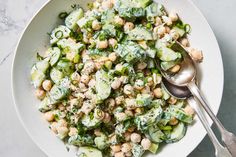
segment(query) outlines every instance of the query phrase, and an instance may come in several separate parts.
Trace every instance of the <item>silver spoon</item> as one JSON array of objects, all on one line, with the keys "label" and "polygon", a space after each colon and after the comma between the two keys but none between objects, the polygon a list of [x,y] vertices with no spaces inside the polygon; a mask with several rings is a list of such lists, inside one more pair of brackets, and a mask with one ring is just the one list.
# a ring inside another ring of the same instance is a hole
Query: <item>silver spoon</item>
[{"label": "silver spoon", "polygon": [[226,148],[222,146],[216,137],[209,124],[202,110],[193,97],[191,93],[187,87],[182,87],[174,85],[168,82],[167,80],[163,79],[163,81],[162,83],[167,92],[174,97],[178,98],[179,99],[187,99],[188,104],[194,109],[203,125],[207,132],[209,137],[213,144],[215,149],[215,156],[218,157],[232,157],[230,153]]},{"label": "silver spoon", "polygon": [[183,57],[183,61],[180,63],[181,68],[179,72],[175,74],[161,70],[159,61],[157,65],[162,74],[168,82],[169,82],[177,86],[186,87],[190,90],[191,94],[200,102],[202,106],[216,125],[218,128],[220,132],[222,140],[229,150],[233,156],[234,157],[236,157],[236,136],[232,133],[226,130],[222,124],[212,111],[203,95],[195,83],[195,79],[197,72],[194,62],[188,53],[182,45],[177,42],[173,44],[171,48],[176,51],[181,53]]}]

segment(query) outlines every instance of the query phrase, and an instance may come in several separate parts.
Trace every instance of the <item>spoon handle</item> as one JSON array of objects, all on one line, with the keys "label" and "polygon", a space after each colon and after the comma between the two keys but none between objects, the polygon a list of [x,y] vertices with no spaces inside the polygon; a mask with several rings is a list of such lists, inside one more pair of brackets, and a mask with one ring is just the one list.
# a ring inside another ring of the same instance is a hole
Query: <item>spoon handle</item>
[{"label": "spoon handle", "polygon": [[197,86],[194,81],[193,81],[189,83],[188,86],[189,89],[195,98],[196,98],[200,101],[202,106],[205,110],[216,125],[218,128],[220,132],[222,140],[228,149],[231,153],[233,157],[236,157],[236,136],[232,133],[225,129],[225,128],[221,122],[219,120],[214,114],[203,95]]},{"label": "spoon handle", "polygon": [[193,97],[191,97],[187,99],[189,105],[194,109],[196,113],[203,125],[207,132],[209,137],[213,144],[215,149],[215,156],[218,157],[232,157],[230,153],[226,148],[222,146],[216,137],[209,124],[206,117],[201,108]]}]

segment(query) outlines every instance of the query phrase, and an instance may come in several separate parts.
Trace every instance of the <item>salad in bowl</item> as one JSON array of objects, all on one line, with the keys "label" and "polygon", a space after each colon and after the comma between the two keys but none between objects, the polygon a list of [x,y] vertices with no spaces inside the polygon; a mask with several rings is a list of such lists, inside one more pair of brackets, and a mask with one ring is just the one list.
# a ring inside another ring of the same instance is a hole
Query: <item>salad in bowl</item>
[{"label": "salad in bowl", "polygon": [[197,62],[201,62],[203,58],[202,52],[190,47],[187,35],[191,29],[190,25],[183,23],[176,12],[167,12],[163,5],[149,0],[97,0],[89,5],[89,10],[85,11],[78,5],[73,5],[70,12],[63,12],[58,15],[63,20],[63,24],[59,25],[49,33],[50,43],[48,50],[41,55],[37,54],[38,61],[34,64],[31,70],[31,82],[35,89],[35,96],[41,101],[38,107],[48,122],[51,130],[68,145],[78,147],[78,157],[104,156],[125,157],[141,157],[146,150],[153,154],[158,153],[159,145],[163,143],[172,143],[181,140],[185,135],[188,125],[193,123],[194,111],[184,100],[180,100],[169,95],[162,85],[162,76],[156,65],[160,61],[161,68],[174,74],[181,69],[180,63],[182,59],[181,52],[177,52],[171,49],[171,45],[177,41],[189,50],[191,57]]}]

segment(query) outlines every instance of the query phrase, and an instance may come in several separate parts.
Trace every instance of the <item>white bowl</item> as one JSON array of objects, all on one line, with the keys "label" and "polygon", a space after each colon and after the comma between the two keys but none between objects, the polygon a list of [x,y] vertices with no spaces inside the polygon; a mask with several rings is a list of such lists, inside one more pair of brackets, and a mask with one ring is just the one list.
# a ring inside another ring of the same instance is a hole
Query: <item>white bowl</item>
[{"label": "white bowl", "polygon": [[[41,114],[37,109],[39,101],[35,99],[33,89],[30,83],[30,69],[36,58],[36,52],[43,52],[48,47],[49,39],[47,33],[51,31],[60,21],[57,15],[62,11],[70,10],[71,5],[77,3],[85,8],[88,1],[78,0],[51,0],[36,14],[24,32],[17,47],[13,64],[12,75],[12,83],[15,106],[20,119],[25,128],[35,143],[50,157],[75,157],[75,154],[68,153],[64,144],[49,130],[47,122],[42,118]],[[160,0],[159,2],[165,5],[168,10],[175,10],[183,20],[185,22],[190,24],[193,29],[189,38],[193,47],[200,48],[204,53],[204,62],[199,65],[199,69],[201,89],[207,98],[215,114],[219,109],[223,88],[223,66],[220,51],[215,37],[207,22],[203,16],[190,0]],[[197,117],[196,119],[196,123],[189,127],[186,136],[180,141],[176,143],[163,146],[157,156],[162,157],[173,156],[182,157],[186,156],[192,152],[202,140],[206,133]]]}]

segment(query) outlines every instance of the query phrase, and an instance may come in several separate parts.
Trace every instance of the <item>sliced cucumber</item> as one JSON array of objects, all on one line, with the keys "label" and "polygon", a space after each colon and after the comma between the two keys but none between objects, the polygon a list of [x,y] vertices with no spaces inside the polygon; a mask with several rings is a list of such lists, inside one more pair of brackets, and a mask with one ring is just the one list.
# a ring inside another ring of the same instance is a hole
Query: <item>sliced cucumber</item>
[{"label": "sliced cucumber", "polygon": [[153,125],[149,127],[148,130],[148,134],[152,142],[157,143],[161,143],[165,138],[165,134],[161,131],[157,125]]},{"label": "sliced cucumber", "polygon": [[161,16],[165,15],[165,11],[163,5],[159,4],[154,2],[154,3],[151,4],[145,8],[146,12],[146,14],[148,21],[155,22],[155,17],[157,16]]},{"label": "sliced cucumber", "polygon": [[46,74],[45,74],[49,67],[50,66],[48,61],[47,60],[43,60],[38,62],[32,67],[31,72],[31,81],[35,88],[36,88],[40,87],[43,81],[46,77]]},{"label": "sliced cucumber", "polygon": [[57,103],[59,102],[52,99],[48,96],[46,96],[43,100],[38,107],[39,111],[42,112],[46,112],[52,109],[52,106]]},{"label": "sliced cucumber", "polygon": [[74,69],[74,64],[68,60],[66,59],[61,59],[57,64],[56,68],[62,72],[63,72],[64,75],[69,76],[73,73]]},{"label": "sliced cucumber", "polygon": [[152,143],[149,149],[148,149],[151,153],[156,154],[159,147],[159,144]]},{"label": "sliced cucumber", "polygon": [[69,91],[67,88],[63,88],[57,85],[54,85],[50,91],[50,93],[49,93],[51,98],[58,101],[61,100],[67,96]]},{"label": "sliced cucumber", "polygon": [[71,30],[65,26],[63,25],[59,25],[58,27],[53,30],[50,36],[50,43],[53,44],[57,43],[60,39],[69,37],[71,32]]},{"label": "sliced cucumber", "polygon": [[95,148],[91,147],[79,147],[79,149],[77,155],[79,157],[103,157],[102,152],[99,150]]},{"label": "sliced cucumber", "polygon": [[42,83],[46,77],[46,76],[43,72],[39,71],[34,68],[32,68],[31,73],[31,82],[35,88],[36,88],[40,87]]},{"label": "sliced cucumber", "polygon": [[63,78],[65,79],[62,79],[58,85],[55,84],[52,88],[49,93],[50,97],[54,100],[59,101],[63,99],[68,95],[70,91],[69,86],[70,82],[68,78]]},{"label": "sliced cucumber", "polygon": [[171,105],[168,109],[168,113],[169,111],[171,115],[175,117],[179,120],[181,121],[189,124],[192,123],[193,119],[194,118],[190,115],[186,114],[182,108],[179,108],[173,105]]},{"label": "sliced cucumber", "polygon": [[71,29],[75,31],[78,27],[77,22],[77,21],[83,17],[84,15],[84,13],[82,9],[80,8],[78,9],[77,9],[73,11],[66,17],[65,22],[66,26]]},{"label": "sliced cucumber", "polygon": [[176,62],[172,61],[168,62],[161,62],[161,64],[160,64],[162,69],[165,71],[166,71],[175,66],[176,64]]},{"label": "sliced cucumber", "polygon": [[153,40],[153,38],[152,33],[145,28],[143,27],[138,26],[136,27],[132,30],[128,32],[128,39],[131,40]]},{"label": "sliced cucumber", "polygon": [[109,76],[108,73],[104,72],[106,71],[101,70],[97,72],[96,73],[96,83],[95,88],[96,86],[97,95],[99,99],[104,100],[109,97],[109,96],[111,92],[111,85],[110,81],[111,81]]},{"label": "sliced cucumber", "polygon": [[186,33],[186,31],[185,30],[180,28],[176,26],[175,25],[172,29],[176,31],[180,36],[181,37],[183,37]]},{"label": "sliced cucumber", "polygon": [[62,80],[64,76],[62,72],[56,68],[52,68],[50,72],[50,77],[55,84],[59,84],[61,80]]},{"label": "sliced cucumber", "polygon": [[88,134],[84,134],[82,135],[79,134],[71,136],[68,140],[68,143],[71,145],[80,146],[89,145],[93,145],[94,141],[92,136]]},{"label": "sliced cucumber", "polygon": [[50,61],[49,62],[51,66],[54,66],[59,60],[61,56],[61,50],[57,47],[52,47],[51,49],[50,47],[47,51],[48,54],[46,55],[49,57]]},{"label": "sliced cucumber", "polygon": [[96,128],[94,127],[100,126],[98,125],[102,122],[98,119],[97,119],[94,117],[92,112],[88,115],[84,115],[81,120],[82,123],[86,128],[91,129]]},{"label": "sliced cucumber", "polygon": [[182,57],[180,53],[176,52],[171,49],[166,47],[161,47],[163,48],[159,49],[157,55],[160,59],[160,60],[165,61],[175,61],[175,60],[180,58]]},{"label": "sliced cucumber", "polygon": [[177,126],[175,126],[171,132],[169,132],[171,133],[167,135],[168,137],[166,141],[167,143],[171,143],[176,142],[183,138],[185,136],[186,132],[186,125],[185,127],[184,123],[180,122]]},{"label": "sliced cucumber", "polygon": [[135,144],[134,143],[132,150],[133,157],[141,157],[144,153],[145,151],[141,145]]},{"label": "sliced cucumber", "polygon": [[63,54],[72,53],[80,53],[85,47],[85,45],[81,43],[75,43],[77,42],[70,38],[68,39],[63,39],[59,40],[57,44],[59,48],[60,47],[63,51],[62,52]]},{"label": "sliced cucumber", "polygon": [[135,123],[137,126],[138,130],[144,131],[148,129],[149,127],[155,123],[158,123],[161,119],[163,112],[162,108],[161,107],[161,106],[157,107],[151,109],[146,113],[142,115],[136,117],[135,119]]}]

